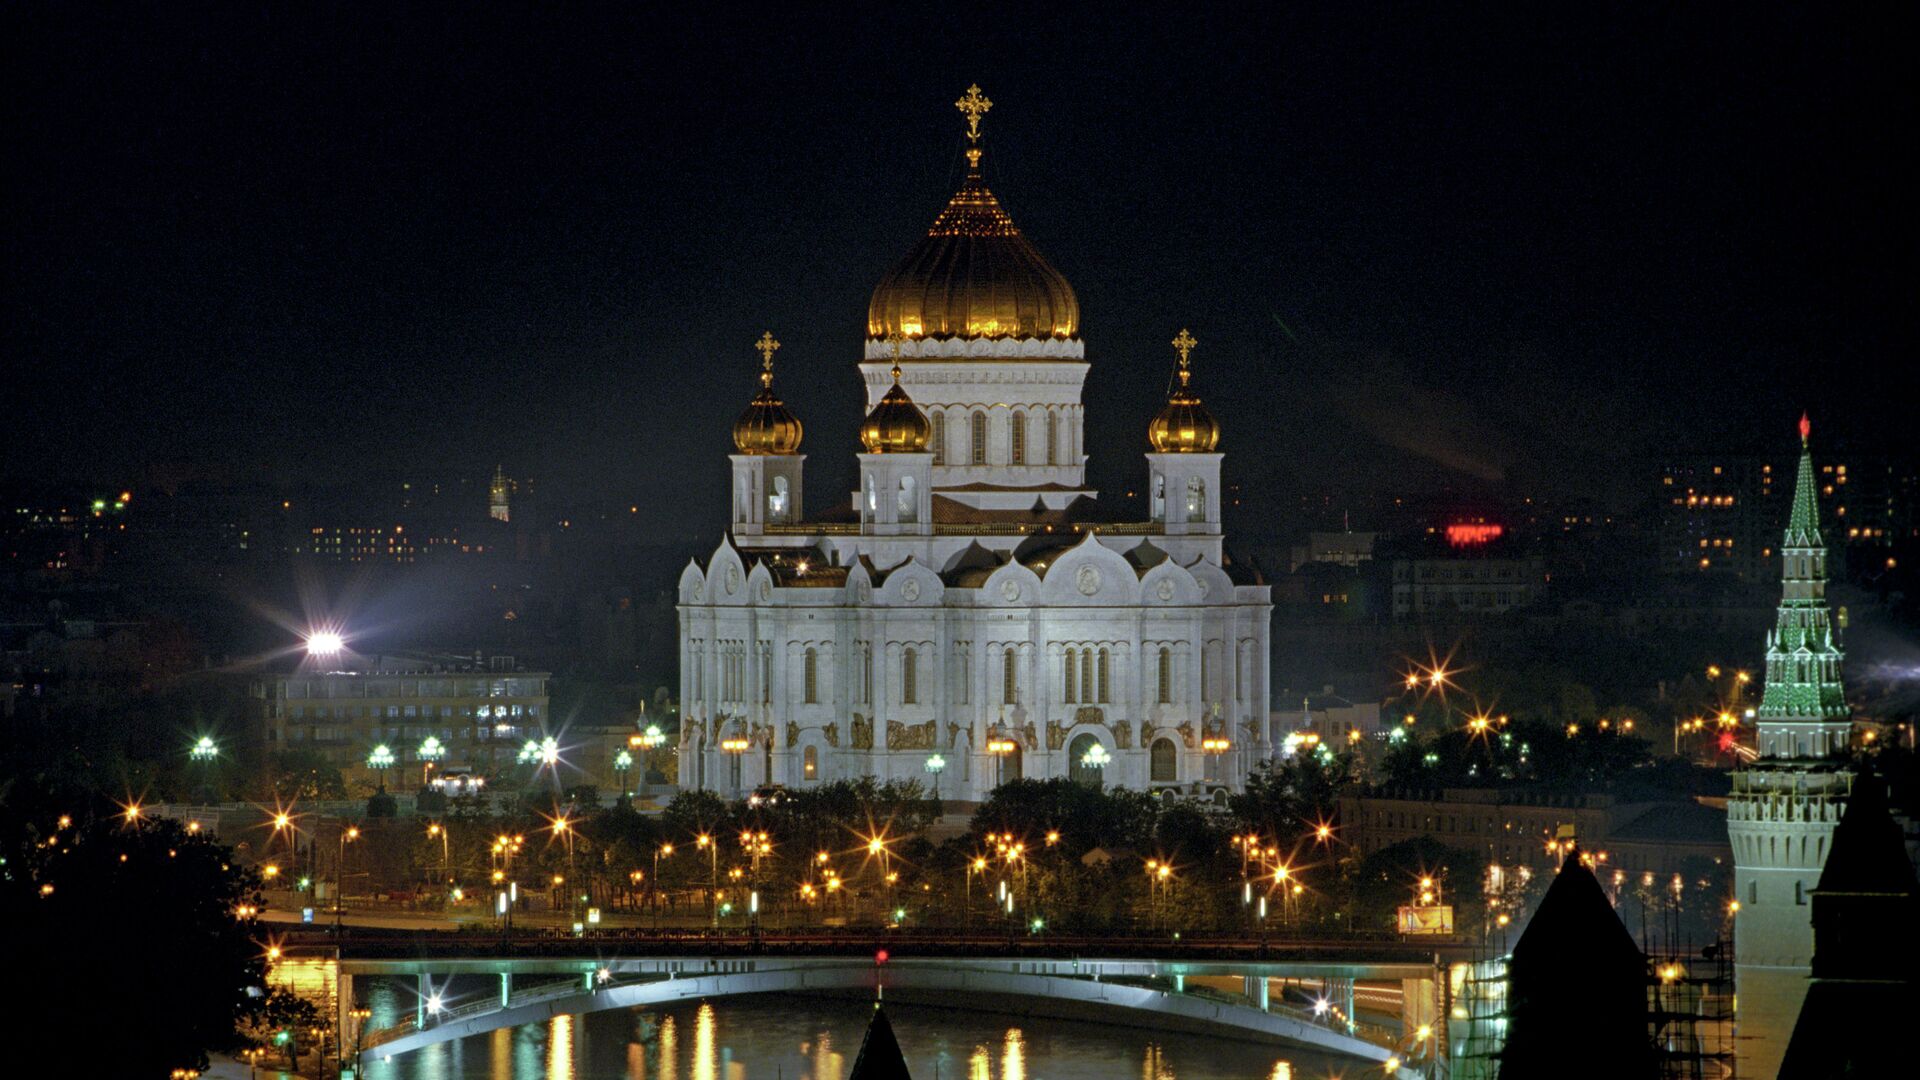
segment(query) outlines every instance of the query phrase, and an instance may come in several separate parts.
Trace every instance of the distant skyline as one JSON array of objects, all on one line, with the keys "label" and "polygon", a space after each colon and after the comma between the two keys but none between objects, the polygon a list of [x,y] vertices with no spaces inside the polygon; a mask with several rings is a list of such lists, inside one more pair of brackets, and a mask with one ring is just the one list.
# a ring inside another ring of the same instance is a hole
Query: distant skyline
[{"label": "distant skyline", "polygon": [[775,331],[780,392],[804,422],[814,509],[849,490],[861,394],[855,371],[869,291],[945,203],[961,172],[957,94],[977,81],[996,103],[985,123],[989,185],[1080,296],[1089,351],[1088,442],[1093,483],[1117,495],[1139,481],[1145,424],[1165,395],[1174,330],[1193,329],[1197,389],[1222,419],[1228,479],[1274,502],[1324,487],[1361,497],[1402,486],[1514,484],[1621,501],[1646,487],[1644,464],[1668,447],[1783,453],[1801,409],[1812,410],[1817,438],[1901,446],[1913,401],[1896,390],[1914,352],[1913,209],[1898,165],[1913,109],[1902,47],[1912,28],[1807,11],[1352,10],[1116,18],[1112,11],[851,8],[774,22],[716,11],[637,12],[588,23],[532,12],[351,12],[324,18],[239,6],[189,11],[44,8],[12,11],[5,347],[16,402],[4,441],[8,478],[138,478],[157,462],[281,482],[361,481],[379,475],[532,475],[544,493],[724,512],[726,431],[754,389],[755,337]]}]

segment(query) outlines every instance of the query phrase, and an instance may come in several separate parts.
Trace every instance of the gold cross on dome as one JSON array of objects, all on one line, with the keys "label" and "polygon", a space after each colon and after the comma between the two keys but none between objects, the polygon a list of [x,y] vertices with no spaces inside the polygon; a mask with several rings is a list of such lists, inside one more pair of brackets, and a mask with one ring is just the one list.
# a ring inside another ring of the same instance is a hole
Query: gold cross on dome
[{"label": "gold cross on dome", "polygon": [[969,128],[967,136],[971,142],[978,142],[980,119],[992,106],[992,102],[983,95],[979,86],[975,83],[955,104],[957,109],[967,117]]},{"label": "gold cross on dome", "polygon": [[890,344],[893,361],[892,376],[897,384],[902,373],[900,364],[902,345],[906,338],[897,328],[890,331],[885,340]]},{"label": "gold cross on dome", "polygon": [[770,377],[774,352],[782,346],[773,336],[770,331],[765,331],[754,347],[761,353],[763,360],[763,371],[766,377]]},{"label": "gold cross on dome", "polygon": [[1193,338],[1187,329],[1183,328],[1171,343],[1179,355],[1179,363],[1183,370],[1187,368],[1190,362],[1189,354],[1198,343],[1197,339]]}]

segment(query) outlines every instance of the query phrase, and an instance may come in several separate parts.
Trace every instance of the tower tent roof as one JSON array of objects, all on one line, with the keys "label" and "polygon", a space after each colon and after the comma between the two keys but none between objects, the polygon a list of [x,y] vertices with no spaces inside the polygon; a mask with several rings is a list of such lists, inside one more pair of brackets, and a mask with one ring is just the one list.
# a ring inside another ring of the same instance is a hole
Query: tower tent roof
[{"label": "tower tent roof", "polygon": [[1884,894],[1896,895],[1920,893],[1899,825],[1891,818],[1879,778],[1869,770],[1856,777],[1846,810],[1835,829],[1828,857],[1814,892],[1819,893]]}]

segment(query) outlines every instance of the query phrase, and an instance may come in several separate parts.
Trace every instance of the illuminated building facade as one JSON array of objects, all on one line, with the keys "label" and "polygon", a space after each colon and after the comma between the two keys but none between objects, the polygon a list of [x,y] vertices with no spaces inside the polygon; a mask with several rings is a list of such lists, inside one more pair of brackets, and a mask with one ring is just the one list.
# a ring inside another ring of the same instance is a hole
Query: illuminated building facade
[{"label": "illuminated building facade", "polygon": [[1051,777],[1207,793],[1239,788],[1249,763],[1267,756],[1269,587],[1222,554],[1219,427],[1191,387],[1192,335],[1176,336],[1177,385],[1147,431],[1147,520],[1113,522],[1086,483],[1081,391],[1090,371],[1075,292],[1015,225],[982,178],[979,118],[991,104],[974,89],[958,103],[968,120],[966,177],[924,238],[884,276],[872,295],[858,371],[867,392],[857,492],[839,511],[808,517],[803,497],[802,427],[773,391],[773,336],[761,337],[761,389],[733,430],[731,531],[707,559],[687,566],[679,583],[682,722],[681,784],[737,795],[768,782],[796,787],[862,776],[928,782],[937,755],[941,796],[974,800],[1011,777]]},{"label": "illuminated building facade", "polygon": [[504,473],[504,466],[498,466],[489,486],[488,506],[489,510],[489,517],[493,520],[505,523],[511,521],[511,511],[510,500],[512,484]]},{"label": "illuminated building facade", "polygon": [[1393,618],[1398,621],[1440,619],[1468,619],[1497,616],[1529,605],[1545,595],[1547,580],[1544,558],[1528,553],[1496,523],[1470,522],[1431,528],[1423,536],[1382,557],[1389,561]]},{"label": "illuminated building facade", "polygon": [[1756,760],[1734,776],[1727,823],[1735,857],[1736,899],[1741,905],[1736,923],[1736,977],[1741,998],[1743,1034],[1750,1036],[1756,1075],[1772,1075],[1805,989],[1814,943],[1809,904],[1851,789],[1852,776],[1844,759],[1852,722],[1841,682],[1842,653],[1826,599],[1828,551],[1820,525],[1816,471],[1809,445],[1810,426],[1803,416],[1800,429],[1802,445],[1787,527],[1781,540],[1782,596],[1775,627],[1768,635],[1764,691],[1756,717]]},{"label": "illuminated building facade", "polygon": [[382,773],[368,767],[368,756],[376,746],[387,745],[395,761],[386,771],[389,782],[412,776],[414,783],[399,783],[400,787],[416,787],[425,763],[417,751],[430,735],[445,751],[435,764],[438,770],[496,775],[513,766],[525,740],[543,737],[548,721],[548,673],[515,670],[510,658],[496,657],[483,664],[438,664],[387,657],[367,657],[352,670],[302,670],[261,680],[255,684],[268,751],[308,749],[322,753],[351,782],[377,783]]}]

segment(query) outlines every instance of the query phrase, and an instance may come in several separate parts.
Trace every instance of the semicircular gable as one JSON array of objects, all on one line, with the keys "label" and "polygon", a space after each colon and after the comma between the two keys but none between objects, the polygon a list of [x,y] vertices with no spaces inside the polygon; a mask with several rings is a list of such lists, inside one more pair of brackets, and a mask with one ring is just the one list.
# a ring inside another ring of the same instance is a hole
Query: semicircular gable
[{"label": "semicircular gable", "polygon": [[707,573],[707,599],[709,603],[724,604],[739,604],[744,602],[746,595],[746,566],[738,551],[729,541],[723,540],[708,562]]},{"label": "semicircular gable", "polygon": [[1024,605],[1038,602],[1042,594],[1042,581],[1034,571],[1016,561],[1005,564],[988,576],[981,586],[981,596],[984,602],[1003,605]]},{"label": "semicircular gable", "polygon": [[1146,604],[1193,605],[1201,602],[1200,588],[1192,573],[1169,559],[1162,561],[1147,571],[1140,579],[1140,595]]},{"label": "semicircular gable", "polygon": [[700,568],[697,560],[690,559],[688,564],[681,572],[677,586],[679,599],[683,603],[704,602],[704,587],[707,578]]},{"label": "semicircular gable", "polygon": [[1131,563],[1118,553],[1102,545],[1090,532],[1082,542],[1054,558],[1046,570],[1041,594],[1049,603],[1064,605],[1116,605],[1137,603],[1139,597],[1137,573]]},{"label": "semicircular gable", "polygon": [[1198,585],[1201,594],[1200,602],[1211,604],[1230,604],[1234,598],[1234,587],[1231,579],[1221,567],[1199,559],[1186,568]]},{"label": "semicircular gable", "polygon": [[941,603],[945,585],[940,575],[911,557],[907,562],[895,568],[875,594],[879,603],[904,606],[936,606]]}]

